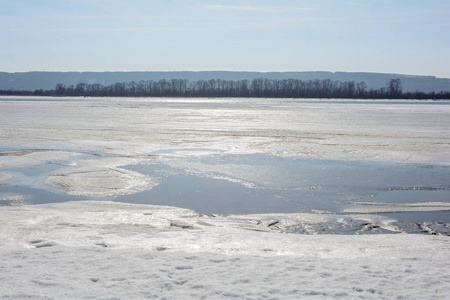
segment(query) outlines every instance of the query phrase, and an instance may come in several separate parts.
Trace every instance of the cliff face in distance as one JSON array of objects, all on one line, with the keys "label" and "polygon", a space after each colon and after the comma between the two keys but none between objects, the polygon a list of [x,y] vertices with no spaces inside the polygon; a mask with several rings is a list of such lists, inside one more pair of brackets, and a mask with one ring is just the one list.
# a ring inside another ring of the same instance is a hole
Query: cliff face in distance
[{"label": "cliff face in distance", "polygon": [[402,86],[404,92],[410,92],[421,91],[427,93],[445,91],[450,91],[450,79],[446,78],[437,78],[433,76],[406,75],[398,74],[351,72],[315,72],[311,71],[305,72],[251,72],[229,71],[175,71],[169,72],[152,71],[148,72],[34,72],[12,73],[0,72],[0,90],[25,90],[32,91],[38,89],[54,89],[56,84],[60,83],[68,86],[72,85],[76,86],[79,83],[89,83],[87,84],[99,83],[103,85],[109,85],[118,82],[138,82],[142,80],[151,80],[155,81],[163,79],[186,79],[190,81],[201,80],[219,79],[228,80],[252,80],[256,78],[281,79],[298,79],[302,80],[327,79],[344,82],[349,81],[359,82],[364,81],[369,89],[378,89],[386,86],[386,83],[393,79],[401,79]]}]

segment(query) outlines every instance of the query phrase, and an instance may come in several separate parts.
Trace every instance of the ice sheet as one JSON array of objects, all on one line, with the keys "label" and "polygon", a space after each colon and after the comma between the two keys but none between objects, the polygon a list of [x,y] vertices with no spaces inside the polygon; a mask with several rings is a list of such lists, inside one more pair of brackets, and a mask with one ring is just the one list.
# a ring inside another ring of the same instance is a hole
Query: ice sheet
[{"label": "ice sheet", "polygon": [[[447,297],[450,263],[448,259],[450,244],[447,236],[398,234],[360,235],[312,235],[284,234],[269,225],[276,215],[262,215],[222,217],[201,216],[190,210],[158,206],[121,204],[109,202],[93,201],[26,206],[0,207],[0,250],[0,268],[1,296],[14,299],[33,298],[76,298],[80,299],[113,297],[122,298],[176,298],[191,299],[206,298],[219,299],[232,297],[253,299],[266,298],[296,299],[300,298],[385,299],[401,298],[416,299],[443,299]],[[318,224],[328,217],[298,214],[289,218]]]},{"label": "ice sheet", "polygon": [[[365,160],[450,165],[448,142],[450,138],[450,106],[448,101],[398,101],[389,104],[385,101],[312,101],[285,99],[181,99],[176,100],[152,98],[143,99],[129,98],[80,99],[48,98],[37,101],[10,101],[3,96],[0,106],[2,113],[2,121],[0,135],[1,146],[8,147],[15,145],[23,149],[47,148],[49,144],[58,145],[62,148],[71,148],[105,152],[114,154],[140,156],[164,149],[210,149],[230,153],[270,153],[281,156],[298,156],[331,159]],[[191,151],[188,155],[197,155]]]}]

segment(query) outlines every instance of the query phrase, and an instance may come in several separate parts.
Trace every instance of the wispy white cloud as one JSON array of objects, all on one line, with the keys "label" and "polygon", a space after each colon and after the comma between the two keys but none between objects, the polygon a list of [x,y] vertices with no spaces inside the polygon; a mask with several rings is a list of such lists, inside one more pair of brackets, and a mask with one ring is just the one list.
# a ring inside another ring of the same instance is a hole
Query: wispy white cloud
[{"label": "wispy white cloud", "polygon": [[274,12],[279,11],[275,8],[270,6],[248,6],[228,5],[207,5],[203,8],[214,10],[233,10],[248,11],[269,12]]},{"label": "wispy white cloud", "polygon": [[204,8],[212,10],[224,10],[247,11],[264,12],[268,13],[272,13],[279,12],[285,10],[316,10],[315,8],[303,7],[297,7],[275,6],[251,6],[231,5],[205,5]]},{"label": "wispy white cloud", "polygon": [[203,31],[202,29],[190,27],[124,27],[126,28],[121,28],[112,30],[112,31],[119,30],[128,32],[141,33],[149,33],[166,32],[170,33],[189,32],[198,32]]},{"label": "wispy white cloud", "polygon": [[309,7],[282,7],[285,9],[295,10],[304,11],[313,11],[318,10],[317,8]]}]

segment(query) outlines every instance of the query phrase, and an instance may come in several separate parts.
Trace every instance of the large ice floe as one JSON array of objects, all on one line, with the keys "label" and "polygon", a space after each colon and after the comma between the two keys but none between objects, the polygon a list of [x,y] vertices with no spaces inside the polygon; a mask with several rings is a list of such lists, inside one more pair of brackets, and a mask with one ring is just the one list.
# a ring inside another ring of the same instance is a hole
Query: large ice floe
[{"label": "large ice floe", "polygon": [[7,180],[11,178],[11,176],[7,174],[3,173],[0,173],[0,181],[5,180]]},{"label": "large ice floe", "polygon": [[149,182],[145,175],[136,172],[121,168],[120,166],[137,163],[137,159],[118,159],[110,158],[99,160],[84,160],[78,163],[80,165],[75,169],[59,173],[55,173],[49,176],[44,182],[47,185],[66,190],[68,195],[91,197],[102,197],[123,194],[130,194],[148,188]]},{"label": "large ice floe", "polygon": [[209,299],[447,299],[450,286],[449,194],[450,188],[450,102],[263,99],[51,98],[0,97],[0,267],[0,297],[12,299]]}]

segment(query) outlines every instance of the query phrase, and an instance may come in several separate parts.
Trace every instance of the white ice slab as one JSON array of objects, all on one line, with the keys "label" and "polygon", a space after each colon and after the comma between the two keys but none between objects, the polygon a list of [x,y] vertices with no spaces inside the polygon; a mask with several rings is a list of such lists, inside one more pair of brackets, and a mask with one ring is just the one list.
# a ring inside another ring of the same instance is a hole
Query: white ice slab
[{"label": "white ice slab", "polygon": [[150,178],[140,173],[122,168],[119,166],[134,164],[139,160],[127,158],[103,158],[94,160],[84,160],[77,162],[78,168],[60,173],[55,173],[46,178],[44,183],[50,186],[66,190],[68,195],[90,197],[102,197],[116,195],[130,194],[149,189],[158,183],[151,182]]},{"label": "white ice slab", "polygon": [[11,176],[7,174],[3,173],[0,172],[0,181],[7,180],[11,178]]},{"label": "white ice slab", "polygon": [[345,213],[359,213],[363,214],[382,213],[405,212],[414,212],[437,211],[450,211],[450,203],[444,202],[434,202],[400,203],[388,203],[366,202],[355,202],[355,206],[347,208],[342,211]]}]

